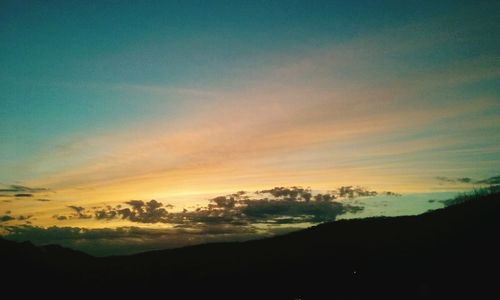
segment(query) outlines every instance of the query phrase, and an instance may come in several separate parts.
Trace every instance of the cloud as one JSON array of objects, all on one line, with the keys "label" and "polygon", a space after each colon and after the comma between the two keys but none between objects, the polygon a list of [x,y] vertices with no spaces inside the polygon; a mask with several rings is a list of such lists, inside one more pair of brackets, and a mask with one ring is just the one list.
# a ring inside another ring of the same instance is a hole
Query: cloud
[{"label": "cloud", "polygon": [[69,206],[67,207],[75,211],[78,216],[82,216],[84,214],[85,208],[80,206]]},{"label": "cloud", "polygon": [[16,194],[13,196],[18,197],[33,197],[33,194],[27,193],[19,193],[21,194]]},{"label": "cloud", "polygon": [[41,199],[37,199],[37,201],[42,202],[49,202],[52,200],[48,199],[40,198]]},{"label": "cloud", "polygon": [[[49,189],[45,188],[38,188],[30,187],[19,185],[6,185],[0,184],[0,194],[1,192],[0,197],[9,197],[13,200],[15,198],[32,198],[38,193],[45,193],[50,191]],[[4,201],[7,202],[9,201]]]},{"label": "cloud", "polygon": [[281,198],[285,200],[290,200],[294,201],[299,200],[303,200],[307,202],[311,200],[312,195],[310,189],[304,189],[300,187],[293,187],[289,188],[281,187],[275,187],[275,188],[267,190],[258,191],[257,193],[260,194],[270,194],[274,197],[279,198]]},{"label": "cloud", "polygon": [[437,180],[443,182],[455,182],[455,180],[451,178],[443,176],[438,176],[434,178]]},{"label": "cloud", "polygon": [[[372,197],[377,195],[396,196],[400,195],[392,192],[376,192],[357,186],[343,186],[328,193],[313,193],[311,188],[294,187],[275,187],[271,189],[257,191],[253,193],[242,191],[223,196],[219,196],[209,199],[208,205],[190,211],[185,209],[181,212],[168,212],[166,208],[172,208],[172,205],[166,205],[156,200],[145,201],[141,200],[132,200],[125,202],[128,207],[123,207],[122,205],[93,208],[93,213],[95,220],[102,220],[123,219],[138,223],[160,223],[171,224],[178,228],[184,228],[199,229],[208,226],[233,226],[250,227],[256,224],[314,224],[327,221],[333,221],[340,215],[347,213],[355,213],[361,211],[363,207],[349,204],[335,200],[340,198]],[[91,212],[83,213],[87,210],[82,207],[71,206],[79,218],[88,218]]]},{"label": "cloud", "polygon": [[58,220],[64,220],[76,218],[81,219],[88,219],[92,218],[92,215],[87,213],[85,208],[80,206],[66,206],[69,208],[74,211],[74,213],[70,215],[66,216],[62,215],[55,215],[52,217]]},{"label": "cloud", "polygon": [[434,178],[441,182],[452,183],[464,183],[468,184],[469,183],[474,183],[473,179],[468,177],[462,177],[452,178],[444,176],[438,176]]},{"label": "cloud", "polygon": [[[118,219],[127,220],[133,223],[159,223],[171,225],[167,228],[152,228],[126,227],[93,229],[74,227],[63,227],[55,226],[44,228],[27,224],[14,226],[1,225],[1,229],[7,234],[3,237],[19,241],[29,240],[37,244],[58,244],[97,255],[126,254],[148,250],[169,248],[211,242],[247,240],[287,232],[316,223],[334,220],[343,213],[360,211],[364,208],[337,200],[340,195],[354,196],[374,195],[373,191],[352,186],[339,188],[327,193],[314,193],[311,188],[293,187],[280,187],[252,192],[241,191],[208,199],[208,205],[191,210],[169,211],[173,206],[154,200],[147,201],[139,200],[131,200],[119,205],[87,208],[75,205],[66,207],[73,212],[69,215],[53,215],[54,220],[63,221],[75,218],[92,218],[104,221]],[[16,218],[28,222],[31,216],[27,215]],[[8,216],[8,220],[16,219]]]},{"label": "cloud", "polygon": [[[377,196],[378,194],[379,193],[375,191],[371,191],[365,188],[357,186],[342,186],[333,192],[335,196],[337,196],[343,198],[351,198],[349,199],[360,197],[370,197]],[[383,192],[389,195],[396,195],[395,193],[389,192]]]},{"label": "cloud", "polygon": [[129,208],[122,208],[121,204],[114,207],[108,206],[104,208],[94,208],[94,217],[98,220],[110,220],[118,217],[122,219],[127,219],[133,222],[142,223],[168,223],[167,217],[168,213],[164,207],[173,208],[173,205],[163,205],[163,203],[153,200],[146,202],[139,200],[131,200],[124,203],[130,206]]},{"label": "cloud", "polygon": [[314,201],[304,202],[306,201],[274,200],[269,199],[249,200],[243,202],[247,205],[241,207],[241,212],[253,223],[289,224],[296,223],[316,223],[335,220],[337,216],[350,212],[357,212],[364,209],[359,206],[353,206],[337,202],[331,201],[332,197],[328,195],[317,194]]},{"label": "cloud", "polygon": [[4,216],[0,216],[0,222],[5,222],[13,220],[15,220],[15,218],[9,215],[2,215]]},{"label": "cloud", "polygon": [[[214,197],[206,207],[202,207],[192,211],[185,210],[181,212],[168,213],[161,203],[155,200],[147,202],[140,200],[132,200],[125,203],[131,208],[113,207],[95,210],[95,218],[100,220],[118,217],[140,223],[167,223],[185,228],[189,227],[198,228],[207,225],[219,225],[250,226],[257,223],[273,224],[316,223],[335,220],[337,216],[349,212],[357,212],[364,208],[333,201],[337,197],[333,194],[313,194],[310,189],[306,189],[299,187],[276,187],[272,189],[257,191],[252,198],[247,192],[243,191],[228,195]],[[361,190],[356,194],[361,194]]]},{"label": "cloud", "polygon": [[162,209],[163,204],[155,200],[152,200],[148,202],[144,202],[140,200],[132,200],[125,203],[132,207],[132,211],[125,210],[121,210],[121,212],[128,217],[128,219],[134,222],[147,223],[156,223],[161,222],[166,223],[167,212],[163,207]]},{"label": "cloud", "polygon": [[476,184],[478,184],[493,185],[500,184],[500,176],[495,176],[481,180],[475,180],[469,177],[462,177],[452,178],[443,176],[439,176],[435,178],[440,182],[453,183]]},{"label": "cloud", "polygon": [[110,220],[115,218],[117,214],[118,213],[114,210],[108,209],[109,210],[102,209],[100,210],[96,210],[95,213],[95,219],[100,220]]},{"label": "cloud", "polygon": [[[452,128],[440,131],[428,130],[426,126],[438,129],[432,121],[442,120],[441,113],[460,116],[460,98],[450,94],[440,86],[463,82],[472,75],[475,79],[490,74],[489,68],[497,68],[498,64],[493,63],[480,67],[463,63],[464,57],[450,57],[437,64],[427,64],[425,58],[431,53],[462,53],[465,43],[481,35],[466,35],[458,29],[434,24],[428,26],[414,25],[361,34],[356,38],[339,43],[325,44],[285,55],[281,51],[258,64],[249,64],[250,68],[243,68],[241,81],[230,74],[235,92],[224,84],[224,79],[192,97],[200,100],[196,104],[179,113],[177,118],[161,118],[160,122],[152,124],[147,120],[159,120],[149,116],[141,122],[142,128],[103,131],[98,138],[94,132],[79,132],[75,137],[80,146],[65,153],[70,162],[61,162],[61,155],[54,155],[54,149],[47,149],[51,159],[33,159],[35,168],[21,168],[31,177],[39,176],[38,181],[48,180],[48,186],[97,186],[95,195],[107,193],[104,197],[131,195],[130,190],[146,185],[165,190],[165,183],[175,187],[179,182],[191,181],[206,188],[214,188],[216,184],[237,181],[236,185],[254,186],[247,178],[263,176],[254,180],[279,185],[291,177],[302,176],[313,182],[323,182],[339,172],[339,165],[345,164],[350,169],[359,162],[373,161],[358,168],[364,172],[348,172],[343,176],[364,177],[364,182],[387,182],[385,177],[365,169],[382,168],[385,175],[395,181],[403,181],[410,176],[418,177],[420,172],[428,172],[430,168],[469,168],[470,160],[454,160],[451,155],[434,165],[429,157],[437,157],[419,149],[419,156],[375,156],[374,151],[386,138],[402,130],[408,138],[417,129],[429,135],[435,134],[437,141],[451,136],[457,145],[454,150],[462,149],[473,150],[472,146],[481,145],[475,139],[478,135],[467,133],[470,138],[462,139]],[[396,136],[396,141],[390,151],[406,151],[407,139]],[[139,87],[140,93],[163,88],[191,89],[193,86],[173,87],[152,86],[144,89]],[[334,158],[343,154],[342,145],[347,145],[351,158]],[[273,167],[275,172],[284,171],[281,182],[273,181]],[[472,103],[477,108],[485,107],[474,98],[461,100]],[[294,159],[282,164],[282,159],[304,150]],[[246,177],[233,175],[230,170],[245,170]],[[32,174],[36,170],[51,170],[52,174]],[[449,89],[467,95],[456,84]],[[484,118],[468,114],[468,120],[478,121]],[[469,128],[451,123],[450,127],[461,130]],[[398,161],[386,165],[387,159],[398,157]],[[495,141],[489,133],[484,135],[484,140]],[[357,157],[364,146],[368,154]],[[318,144],[324,145],[321,151],[314,151]],[[158,102],[163,103],[166,95],[160,95]],[[335,153],[329,160],[319,158]],[[459,22],[461,28],[468,28],[465,22]],[[415,97],[415,90],[419,90],[421,94]],[[411,170],[412,175],[400,170]],[[185,93],[179,98],[189,98]],[[185,101],[175,101],[183,106]],[[362,145],[365,139],[370,145]],[[246,169],[245,163],[253,167]],[[444,151],[431,153],[437,155]]]},{"label": "cloud", "polygon": [[13,192],[11,193],[27,192],[32,193],[49,191],[49,189],[45,188],[36,188],[19,185],[10,185],[6,188],[4,188],[0,189],[0,192]]}]

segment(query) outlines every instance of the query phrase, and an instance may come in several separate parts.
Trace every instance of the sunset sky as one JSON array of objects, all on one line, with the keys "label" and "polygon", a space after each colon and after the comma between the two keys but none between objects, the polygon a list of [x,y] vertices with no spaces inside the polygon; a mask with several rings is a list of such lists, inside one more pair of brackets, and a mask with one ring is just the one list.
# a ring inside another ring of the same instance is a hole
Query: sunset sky
[{"label": "sunset sky", "polygon": [[[155,241],[149,248],[167,247],[221,239],[246,238],[326,221],[317,215],[327,210],[330,219],[384,214],[389,215],[420,213],[440,205],[427,200],[448,198],[456,193],[498,181],[500,160],[500,6],[498,1],[53,1],[1,1],[0,14],[0,233],[52,242],[62,235],[67,240],[93,240],[80,248],[91,251],[95,245],[119,244],[141,250],[140,242]],[[326,206],[310,208],[303,194],[277,194],[273,187],[302,187],[313,195],[328,194],[337,198]],[[288,197],[297,204],[279,212],[256,213],[257,203],[263,207]],[[229,203],[212,200],[239,191],[248,191]],[[357,189],[351,197],[337,189],[344,185]],[[150,237],[160,229],[162,238]],[[162,206],[150,205],[153,198]],[[132,214],[119,212],[127,207]]]}]

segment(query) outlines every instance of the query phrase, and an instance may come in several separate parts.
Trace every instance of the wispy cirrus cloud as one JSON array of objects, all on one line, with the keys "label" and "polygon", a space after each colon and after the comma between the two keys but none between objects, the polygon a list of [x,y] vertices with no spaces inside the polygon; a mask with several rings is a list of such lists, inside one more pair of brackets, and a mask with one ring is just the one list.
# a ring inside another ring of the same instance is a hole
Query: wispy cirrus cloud
[{"label": "wispy cirrus cloud", "polygon": [[[172,120],[147,120],[122,132],[114,130],[100,135],[85,136],[67,144],[80,146],[62,147],[71,153],[71,161],[36,181],[60,188],[108,186],[117,186],[112,190],[123,190],[132,185],[154,188],[162,182],[171,182],[170,188],[180,187],[183,181],[190,181],[208,189],[215,184],[202,179],[218,173],[220,182],[231,182],[225,178],[235,177],[229,170],[240,167],[240,173],[262,177],[273,166],[274,171],[280,171],[279,158],[289,154],[300,153],[301,159],[286,166],[299,174],[316,169],[314,181],[321,182],[336,176],[333,170],[319,170],[313,162],[307,171],[303,165],[326,153],[340,151],[339,146],[347,143],[354,147],[365,140],[381,140],[402,132],[423,134],[411,141],[400,139],[385,151],[400,152],[414,144],[425,146],[428,139],[440,140],[456,130],[457,121],[452,121],[439,133],[434,133],[429,129],[445,117],[451,119],[469,115],[470,123],[484,124],[491,128],[498,126],[481,116],[471,118],[470,114],[499,109],[493,95],[471,95],[469,99],[454,97],[453,88],[499,77],[500,68],[495,57],[486,54],[476,58],[462,57],[437,64],[426,64],[424,60],[418,60],[419,55],[431,55],[436,48],[449,50],[465,40],[475,40],[476,26],[492,26],[487,23],[466,27],[467,31],[442,26],[443,19],[421,24],[411,24],[356,38],[339,44],[333,43],[284,55],[264,57],[250,68],[241,65],[230,86],[220,83],[205,87],[177,87],[147,84],[113,85],[109,89],[131,90],[156,95],[159,101],[181,96],[188,99],[179,103],[190,103]],[[444,141],[454,147],[470,147],[471,143],[457,136]],[[431,146],[412,148],[417,153],[432,152]],[[374,142],[366,146],[368,151],[379,146]],[[412,155],[408,155],[410,163],[417,159]],[[248,186],[255,186],[255,182],[249,182]],[[51,160],[61,160],[59,155]],[[366,154],[365,158],[377,158]],[[317,145],[324,145],[319,151]]]},{"label": "wispy cirrus cloud", "polygon": [[[499,161],[500,139],[498,117],[500,110],[496,89],[488,86],[498,80],[500,67],[492,49],[476,52],[466,47],[483,41],[478,32],[493,32],[498,26],[489,19],[473,20],[456,16],[450,19],[440,19],[368,32],[342,41],[326,41],[314,46],[263,55],[222,68],[203,85],[192,82],[165,84],[158,82],[66,82],[49,83],[49,87],[74,91],[90,90],[98,96],[120,95],[109,111],[117,110],[124,102],[147,98],[147,107],[153,107],[155,114],[138,109],[126,122],[115,120],[93,129],[86,126],[77,127],[71,134],[53,137],[24,160],[7,161],[6,173],[19,176],[10,180],[36,186],[46,186],[58,191],[44,209],[53,209],[49,215],[67,216],[62,210],[68,207],[117,206],[131,199],[172,199],[175,195],[261,189],[263,184],[273,186],[301,184],[325,189],[333,184],[348,186],[352,181],[381,190],[391,189],[397,192],[438,190],[452,188],[461,189],[463,185],[445,185],[435,177],[464,178],[462,173],[478,179],[495,174]],[[117,218],[104,209],[100,215],[103,220]],[[475,55],[468,55],[458,49],[468,49]],[[20,191],[16,194],[32,194],[39,196],[30,191]],[[181,200],[175,200],[177,206],[184,205]],[[80,219],[77,211],[72,219]]]}]

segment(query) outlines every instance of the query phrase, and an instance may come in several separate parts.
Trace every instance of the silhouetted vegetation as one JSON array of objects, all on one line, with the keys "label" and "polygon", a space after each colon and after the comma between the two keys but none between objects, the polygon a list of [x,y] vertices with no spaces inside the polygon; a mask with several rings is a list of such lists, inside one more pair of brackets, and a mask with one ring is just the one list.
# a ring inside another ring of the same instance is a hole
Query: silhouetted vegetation
[{"label": "silhouetted vegetation", "polygon": [[478,188],[476,188],[469,192],[465,192],[458,195],[451,199],[440,201],[442,203],[447,207],[449,206],[458,204],[469,201],[477,200],[492,194],[499,193],[500,193],[500,185],[492,185],[488,187]]}]

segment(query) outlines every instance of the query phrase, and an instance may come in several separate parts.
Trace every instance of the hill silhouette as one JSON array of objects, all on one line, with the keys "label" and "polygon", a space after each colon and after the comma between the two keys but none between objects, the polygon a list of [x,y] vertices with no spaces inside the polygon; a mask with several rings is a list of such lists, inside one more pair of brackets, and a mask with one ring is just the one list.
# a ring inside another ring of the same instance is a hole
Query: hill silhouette
[{"label": "hill silhouette", "polygon": [[245,242],[217,243],[141,253],[134,255],[97,258],[84,253],[53,245],[37,247],[28,242],[19,243],[0,239],[0,252],[5,286],[28,286],[49,294],[60,292],[62,288],[97,295],[123,295],[152,296],[160,294],[161,298],[174,299],[190,298],[229,299],[371,299],[375,298],[424,299],[473,298],[496,297],[499,266],[500,193],[496,192],[417,216],[385,217],[330,222],[282,236]]}]

